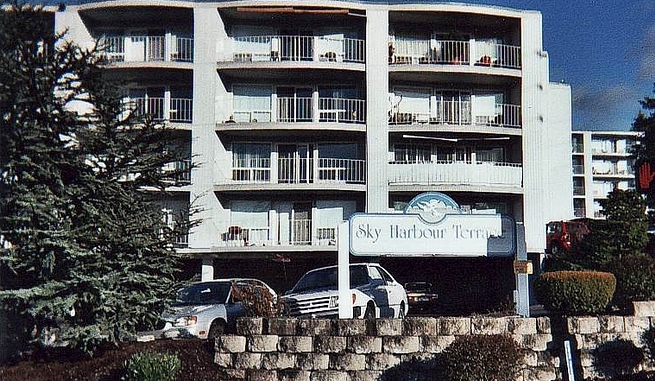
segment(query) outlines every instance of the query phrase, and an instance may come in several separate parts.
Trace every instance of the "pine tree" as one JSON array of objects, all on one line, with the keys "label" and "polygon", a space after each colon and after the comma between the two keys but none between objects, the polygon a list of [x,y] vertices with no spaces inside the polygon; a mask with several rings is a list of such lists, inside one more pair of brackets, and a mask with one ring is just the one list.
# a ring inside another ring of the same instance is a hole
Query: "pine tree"
[{"label": "pine tree", "polygon": [[[158,201],[179,172],[161,171],[165,164],[184,159],[178,151],[170,130],[121,103],[116,86],[104,79],[98,50],[85,51],[54,34],[46,13],[36,7],[16,6],[0,13],[0,136],[3,146],[0,155],[0,231],[4,244],[0,252],[0,303],[25,324],[15,332],[28,332],[36,345],[63,346],[89,354],[102,343],[114,343],[132,335],[140,328],[152,328],[177,288],[175,275],[181,261],[172,244],[177,234],[184,232],[165,230]],[[86,112],[80,113],[70,108],[73,101],[85,106]]]}]

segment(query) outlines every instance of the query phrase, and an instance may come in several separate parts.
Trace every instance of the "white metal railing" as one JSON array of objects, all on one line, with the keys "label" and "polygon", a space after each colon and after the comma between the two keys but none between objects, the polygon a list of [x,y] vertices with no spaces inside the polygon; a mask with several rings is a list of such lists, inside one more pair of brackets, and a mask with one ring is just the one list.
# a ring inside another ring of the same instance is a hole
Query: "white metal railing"
[{"label": "white metal railing", "polygon": [[133,62],[170,61],[193,62],[193,48],[194,42],[193,38],[172,36],[156,35],[113,35],[100,37],[100,44],[104,49],[103,54],[109,62]]},{"label": "white metal railing", "polygon": [[362,99],[330,98],[318,98],[318,106],[315,106],[313,97],[278,97],[276,103],[276,109],[274,118],[272,110],[252,110],[234,109],[232,119],[226,122],[247,123],[259,123],[278,122],[282,123],[305,122],[319,122],[324,123],[328,122],[347,123],[365,123],[366,119],[366,101]]},{"label": "white metal railing", "polygon": [[251,159],[235,162],[232,171],[232,181],[239,182],[254,183],[258,183],[262,182],[267,183],[271,181],[271,162],[270,158],[251,158]]},{"label": "white metal railing", "polygon": [[317,223],[309,219],[298,219],[284,220],[278,217],[277,221],[273,225],[260,227],[254,226],[232,226],[220,234],[220,244],[223,246],[292,246],[299,245],[332,246],[336,245],[336,227],[331,227],[323,225],[320,227],[313,227]]},{"label": "white metal railing", "polygon": [[194,39],[189,37],[176,37],[172,42],[171,56],[171,61],[189,62],[193,62],[194,54]]},{"label": "white metal railing", "polygon": [[465,162],[436,162],[420,163],[390,162],[389,184],[418,184],[422,185],[443,184],[487,186],[492,187],[497,186],[522,187],[522,166],[518,163],[490,162],[479,162],[475,163]]},{"label": "white metal railing", "polygon": [[193,120],[192,116],[193,104],[193,100],[188,98],[171,98],[170,101],[169,118],[171,122],[180,122],[191,123]]},{"label": "white metal railing", "polygon": [[278,158],[275,169],[270,167],[271,160],[267,158],[258,158],[240,162],[235,162],[232,171],[232,181],[240,183],[320,183],[341,183],[364,184],[366,175],[365,160],[357,159],[322,158],[315,160],[311,158]]},{"label": "white metal railing", "polygon": [[318,111],[320,122],[342,122],[365,123],[365,113],[366,109],[365,100],[357,99],[333,98],[319,98]]},{"label": "white metal railing", "polygon": [[311,122],[313,119],[313,106],[311,97],[277,97],[277,113],[276,118],[278,122],[286,123],[291,122]]},{"label": "white metal railing", "polygon": [[435,105],[431,107],[423,113],[417,112],[389,112],[389,124],[402,124],[429,123],[459,125],[471,125],[473,120],[477,124],[481,125],[520,128],[521,122],[520,105],[506,104],[496,104],[494,108],[494,115],[476,115],[476,109],[472,107],[472,102],[468,101],[438,101]]},{"label": "white metal railing", "polygon": [[168,120],[172,122],[192,123],[192,115],[193,103],[192,99],[184,98],[171,98],[166,108],[166,97],[139,97],[129,98],[126,102],[126,106],[133,108],[137,115],[148,115],[157,121]]},{"label": "white metal railing", "polygon": [[128,102],[128,104],[134,107],[135,112],[139,115],[147,115],[151,116],[155,120],[164,120],[164,103],[165,97],[137,97],[131,98]]},{"label": "white metal railing", "polygon": [[191,180],[191,159],[186,159],[168,163],[166,164],[163,169],[164,172],[176,172],[175,178],[170,180],[174,183],[179,185],[182,184],[189,184]]},{"label": "white metal railing", "polygon": [[305,61],[348,62],[365,63],[365,43],[363,39],[339,38],[323,36],[270,35],[263,36],[242,36],[233,38],[233,53],[231,60],[238,62]]},{"label": "white metal railing", "polygon": [[354,183],[362,184],[365,183],[366,168],[365,167],[365,160],[326,158],[320,158],[317,169],[318,174],[317,179],[321,182],[331,182]]},{"label": "white metal railing", "polygon": [[397,37],[394,41],[390,41],[389,64],[408,64],[412,65],[423,64],[479,65],[493,66],[521,69],[521,48],[518,46],[471,40],[465,41],[458,40],[412,39]]}]

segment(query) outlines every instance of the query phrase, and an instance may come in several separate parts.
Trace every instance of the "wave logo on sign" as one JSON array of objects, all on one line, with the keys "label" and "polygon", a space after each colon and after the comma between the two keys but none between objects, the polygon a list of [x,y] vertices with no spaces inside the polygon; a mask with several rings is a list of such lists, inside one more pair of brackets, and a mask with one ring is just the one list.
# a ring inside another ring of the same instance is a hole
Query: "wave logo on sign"
[{"label": "wave logo on sign", "polygon": [[443,193],[434,192],[420,194],[410,201],[404,211],[405,214],[418,214],[424,221],[431,223],[436,223],[444,219],[447,214],[461,214],[461,210],[458,204],[451,198]]}]

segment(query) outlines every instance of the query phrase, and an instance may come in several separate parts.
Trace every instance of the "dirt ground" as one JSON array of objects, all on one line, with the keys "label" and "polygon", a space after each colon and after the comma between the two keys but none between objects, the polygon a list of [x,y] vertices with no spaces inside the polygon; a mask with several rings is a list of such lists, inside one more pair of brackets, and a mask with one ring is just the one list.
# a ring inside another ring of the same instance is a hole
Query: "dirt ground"
[{"label": "dirt ground", "polygon": [[107,350],[90,359],[81,359],[75,360],[64,358],[53,358],[49,359],[37,358],[26,360],[13,364],[0,366],[0,380],[8,381],[119,381],[123,375],[125,361],[135,352],[150,350],[156,352],[166,352],[178,355],[182,363],[182,368],[176,377],[176,381],[213,381],[225,379],[220,367],[213,363],[213,350],[207,341],[190,340],[160,340],[149,342],[136,342],[122,343],[118,349]]}]

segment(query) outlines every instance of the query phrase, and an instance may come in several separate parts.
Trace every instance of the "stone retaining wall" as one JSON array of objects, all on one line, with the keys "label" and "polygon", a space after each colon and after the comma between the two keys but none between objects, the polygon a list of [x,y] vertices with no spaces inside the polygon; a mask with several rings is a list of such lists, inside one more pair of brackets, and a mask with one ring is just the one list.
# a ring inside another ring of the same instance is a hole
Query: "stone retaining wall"
[{"label": "stone retaining wall", "polygon": [[[564,340],[570,340],[574,351],[575,370],[577,377],[592,377],[601,375],[594,365],[594,350],[606,343],[627,339],[641,348],[641,334],[655,323],[654,316],[602,316],[598,317],[574,317],[553,321],[547,317],[528,318],[514,317],[445,317],[441,318],[419,317],[402,319],[345,320],[278,318],[243,318],[238,321],[236,335],[223,335],[215,341],[215,362],[225,369],[226,377],[231,380],[272,381],[348,381],[435,380],[439,367],[437,355],[459,336],[475,334],[510,334],[525,350],[524,364],[517,381],[546,381],[566,379],[566,367],[563,346]],[[653,363],[647,362],[640,368],[653,370]]]}]

